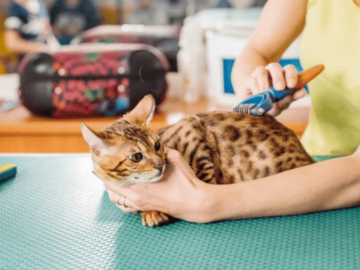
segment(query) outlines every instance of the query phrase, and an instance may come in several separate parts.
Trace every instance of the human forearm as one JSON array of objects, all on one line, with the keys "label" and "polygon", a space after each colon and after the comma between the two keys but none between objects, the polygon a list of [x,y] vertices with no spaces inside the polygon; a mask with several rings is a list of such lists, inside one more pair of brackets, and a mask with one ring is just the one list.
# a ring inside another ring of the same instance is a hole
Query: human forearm
[{"label": "human forearm", "polygon": [[292,170],[263,179],[231,185],[215,186],[208,187],[209,205],[206,219],[210,221],[228,219],[237,219],[297,214],[348,207],[356,205],[360,203],[360,172],[359,168],[360,160],[358,156],[353,155],[323,162]]},{"label": "human forearm", "polygon": [[[274,74],[270,71],[269,75],[265,67],[270,63],[277,62],[288,47],[296,38],[301,32],[305,24],[306,9],[307,5],[307,0],[268,0],[264,7],[256,29],[249,41],[239,56],[236,60],[232,73],[232,81],[235,93],[241,100],[251,95],[266,90],[269,86],[269,81],[271,82]],[[281,88],[276,90],[282,90],[285,85]],[[284,76],[281,71],[282,78]],[[279,78],[275,78],[277,81]]]},{"label": "human forearm", "polygon": [[11,30],[6,32],[5,37],[5,43],[8,50],[17,53],[23,53],[36,52],[40,51],[45,50],[46,46],[45,44],[40,43],[32,41],[25,40],[20,37],[19,33],[15,31]]},{"label": "human forearm", "polygon": [[24,53],[37,52],[42,50],[42,47],[43,49],[45,45],[43,44],[31,41],[22,41],[15,43],[11,44],[11,46],[7,46],[10,51],[17,53]]},{"label": "human forearm", "polygon": [[245,87],[246,78],[259,66],[265,66],[270,63],[268,59],[259,52],[249,43],[243,50],[240,55],[236,60],[232,72],[232,83],[237,96],[241,99],[245,99],[244,93],[245,92],[241,90]]},{"label": "human forearm", "polygon": [[110,183],[105,183],[105,189],[113,191],[112,201],[116,203],[119,195],[126,197],[126,205],[131,208],[122,210],[141,211],[159,211],[174,217],[193,222],[205,223],[214,221],[230,219],[237,219],[298,214],[353,206],[360,204],[360,146],[354,155],[326,161],[295,169],[257,180],[228,185],[210,185],[199,180],[178,151],[168,149],[166,156],[169,168],[162,181],[146,184],[138,184],[127,186],[121,186]]}]

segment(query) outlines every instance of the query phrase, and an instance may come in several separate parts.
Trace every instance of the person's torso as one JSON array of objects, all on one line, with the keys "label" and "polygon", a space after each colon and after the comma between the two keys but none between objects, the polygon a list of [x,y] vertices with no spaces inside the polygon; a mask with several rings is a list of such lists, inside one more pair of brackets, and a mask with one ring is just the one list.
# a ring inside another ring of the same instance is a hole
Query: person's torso
[{"label": "person's torso", "polygon": [[44,5],[41,1],[38,1],[38,6],[37,10],[29,10],[23,6],[16,3],[13,3],[9,11],[8,18],[6,19],[5,26],[8,29],[14,29],[19,31],[23,39],[30,40],[34,40],[38,38],[46,29],[49,25],[48,21],[49,21],[48,15],[46,9]]},{"label": "person's torso", "polygon": [[307,151],[313,155],[338,154],[348,154],[353,152],[360,143],[360,20],[360,8],[355,5],[352,0],[309,0],[305,28],[303,32],[300,50],[300,57],[303,67],[307,68],[317,64],[325,64],[325,71],[309,84],[312,104],[309,124],[303,136],[302,141]]},{"label": "person's torso", "polygon": [[61,32],[62,36],[70,36],[72,37],[81,33],[82,31],[87,29],[88,27],[87,19],[85,15],[88,11],[86,9],[86,2],[82,1],[75,7],[70,7],[66,5],[64,1],[60,1],[56,8],[53,12],[52,17],[53,15],[53,25],[57,27]]}]

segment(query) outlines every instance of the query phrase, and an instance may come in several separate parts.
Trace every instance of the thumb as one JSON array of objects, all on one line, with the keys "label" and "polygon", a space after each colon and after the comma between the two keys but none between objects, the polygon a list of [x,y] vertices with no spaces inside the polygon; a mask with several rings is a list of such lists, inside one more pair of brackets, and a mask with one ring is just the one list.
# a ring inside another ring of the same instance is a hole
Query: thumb
[{"label": "thumb", "polygon": [[174,172],[179,173],[186,177],[181,177],[181,179],[188,179],[186,180],[197,178],[194,171],[193,170],[190,166],[184,159],[181,154],[177,151],[172,149],[167,149],[166,153],[166,157],[167,163],[173,167],[175,169]]},{"label": "thumb", "polygon": [[288,96],[282,100],[278,102],[277,103],[277,107],[278,105],[279,112],[281,112],[287,109],[293,101],[293,100],[292,96]]},{"label": "thumb", "polygon": [[302,88],[302,89],[295,91],[292,95],[293,100],[297,100],[306,96],[307,94],[307,92],[305,88]]},{"label": "thumb", "polygon": [[167,148],[165,150],[166,160],[168,164],[173,165],[178,164],[179,162],[183,161],[181,154],[177,151],[173,149]]}]

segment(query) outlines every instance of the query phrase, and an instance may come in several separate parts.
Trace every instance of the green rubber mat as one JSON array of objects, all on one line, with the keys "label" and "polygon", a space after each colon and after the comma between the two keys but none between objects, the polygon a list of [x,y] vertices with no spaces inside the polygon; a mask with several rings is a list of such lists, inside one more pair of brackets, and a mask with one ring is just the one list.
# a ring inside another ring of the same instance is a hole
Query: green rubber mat
[{"label": "green rubber mat", "polygon": [[[15,178],[0,184],[0,269],[185,269],[355,269],[360,269],[360,208],[356,208],[296,216],[229,221],[209,224],[194,224],[182,221],[158,228],[143,227],[139,216],[134,214],[124,214],[110,202],[101,182],[91,172],[92,168],[89,155],[65,155],[63,156],[0,156],[0,163],[16,163],[18,167],[18,174]],[[319,156],[318,161],[328,158]]]}]

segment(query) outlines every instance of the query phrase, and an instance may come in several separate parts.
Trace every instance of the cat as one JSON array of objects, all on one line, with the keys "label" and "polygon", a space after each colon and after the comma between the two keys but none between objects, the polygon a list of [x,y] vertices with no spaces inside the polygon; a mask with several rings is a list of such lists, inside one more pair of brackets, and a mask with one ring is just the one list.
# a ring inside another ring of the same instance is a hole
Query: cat
[{"label": "cat", "polygon": [[[81,130],[91,154],[95,172],[104,181],[111,181],[122,185],[136,183],[148,183],[155,182],[161,179],[165,170],[165,147],[174,149],[180,152],[200,180],[210,184],[228,184],[257,179],[314,163],[313,159],[308,155],[294,133],[270,116],[256,116],[231,112],[209,112],[186,117],[172,125],[157,131],[152,131],[148,128],[155,109],[155,102],[151,95],[146,95],[133,110],[101,131],[95,132],[82,123]],[[141,213],[143,225],[152,227],[160,225],[170,221],[166,214],[153,211]]]}]

